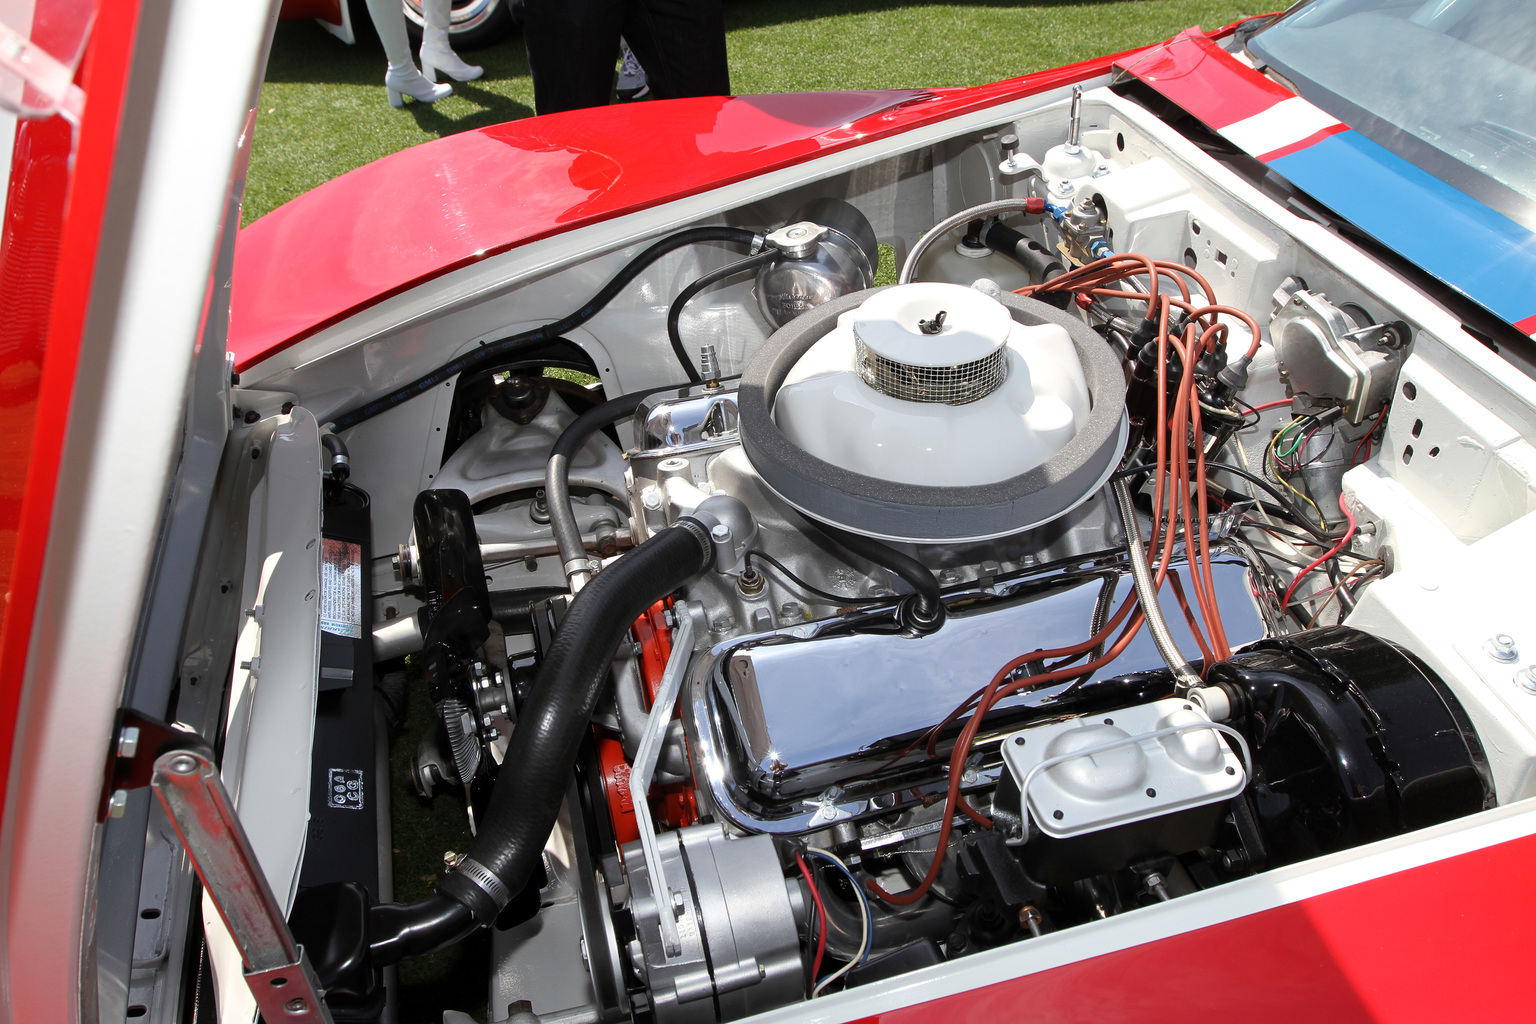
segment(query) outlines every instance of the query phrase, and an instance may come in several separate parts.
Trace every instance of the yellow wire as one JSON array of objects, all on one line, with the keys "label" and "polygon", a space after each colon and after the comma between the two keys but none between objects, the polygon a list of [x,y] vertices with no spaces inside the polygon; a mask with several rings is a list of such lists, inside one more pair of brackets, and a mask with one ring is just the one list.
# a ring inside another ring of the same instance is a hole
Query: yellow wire
[{"label": "yellow wire", "polygon": [[1317,504],[1308,496],[1287,481],[1280,468],[1277,447],[1282,435],[1306,417],[1296,417],[1288,427],[1279,431],[1269,445],[1269,451],[1275,478],[1279,483],[1311,507],[1317,515],[1319,523],[1322,529],[1328,529],[1328,523]]}]

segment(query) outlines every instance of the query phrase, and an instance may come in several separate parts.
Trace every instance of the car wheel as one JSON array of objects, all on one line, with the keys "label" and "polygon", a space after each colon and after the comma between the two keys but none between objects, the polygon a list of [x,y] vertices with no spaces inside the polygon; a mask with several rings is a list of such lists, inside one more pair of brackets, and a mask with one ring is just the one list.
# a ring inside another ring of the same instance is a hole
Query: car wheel
[{"label": "car wheel", "polygon": [[[455,50],[469,50],[494,44],[509,35],[515,26],[514,8],[517,0],[453,0],[450,23],[450,39]],[[419,41],[424,20],[421,0],[402,0],[408,29],[413,40]]]}]

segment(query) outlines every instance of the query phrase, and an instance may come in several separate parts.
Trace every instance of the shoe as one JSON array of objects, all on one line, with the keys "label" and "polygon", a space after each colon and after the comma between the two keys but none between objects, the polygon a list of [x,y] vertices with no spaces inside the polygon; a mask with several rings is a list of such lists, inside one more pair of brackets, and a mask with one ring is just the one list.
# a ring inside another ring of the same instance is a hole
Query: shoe
[{"label": "shoe", "polygon": [[436,82],[438,70],[457,81],[466,82],[478,79],[483,75],[483,67],[466,63],[447,47],[428,49],[425,33],[420,55],[423,76],[429,81]]},{"label": "shoe", "polygon": [[452,49],[449,37],[452,0],[423,0],[422,5],[424,20],[422,42],[419,53],[423,75],[430,81],[437,81],[436,71],[440,70],[450,77],[461,82],[471,81],[482,77],[483,67],[466,63]]},{"label": "shoe", "polygon": [[622,57],[616,92],[620,99],[626,101],[639,99],[648,94],[649,88],[645,72],[627,45],[621,41]]},{"label": "shoe", "polygon": [[446,84],[436,84],[428,80],[411,64],[405,69],[398,71],[392,67],[387,72],[385,80],[390,106],[398,108],[403,106],[403,96],[407,95],[420,102],[431,103],[453,94],[452,87]]}]

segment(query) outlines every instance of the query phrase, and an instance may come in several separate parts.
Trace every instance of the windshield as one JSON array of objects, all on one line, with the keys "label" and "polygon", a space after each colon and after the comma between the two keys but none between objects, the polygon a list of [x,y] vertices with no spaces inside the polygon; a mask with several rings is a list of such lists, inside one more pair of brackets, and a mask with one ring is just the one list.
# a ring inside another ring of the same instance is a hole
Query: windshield
[{"label": "windshield", "polygon": [[1316,0],[1293,9],[1248,41],[1250,53],[1288,80],[1303,97],[1419,167],[1527,227],[1536,230],[1536,3],[1531,0]]}]

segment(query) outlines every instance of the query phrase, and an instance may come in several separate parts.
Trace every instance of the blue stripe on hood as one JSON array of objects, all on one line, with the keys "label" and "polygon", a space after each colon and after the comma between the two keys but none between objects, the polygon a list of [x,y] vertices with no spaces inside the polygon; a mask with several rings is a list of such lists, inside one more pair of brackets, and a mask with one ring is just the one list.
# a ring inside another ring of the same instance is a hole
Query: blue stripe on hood
[{"label": "blue stripe on hood", "polygon": [[1513,325],[1536,315],[1536,234],[1445,183],[1353,130],[1333,134],[1316,144],[1269,162],[1279,174],[1390,248]]}]

